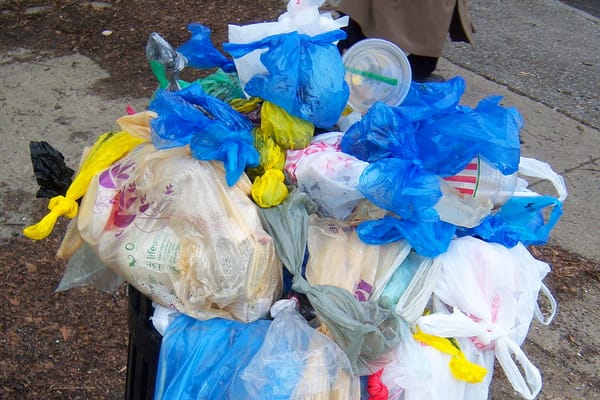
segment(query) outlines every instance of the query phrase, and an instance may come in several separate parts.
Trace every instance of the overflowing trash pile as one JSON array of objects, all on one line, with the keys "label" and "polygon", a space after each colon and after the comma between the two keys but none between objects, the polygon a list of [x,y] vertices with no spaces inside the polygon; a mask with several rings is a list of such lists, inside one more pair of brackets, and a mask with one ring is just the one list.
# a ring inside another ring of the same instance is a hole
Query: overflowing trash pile
[{"label": "overflowing trash pile", "polygon": [[[534,318],[547,325],[551,322],[557,305],[543,281],[551,266],[533,257],[526,246],[545,244],[562,211],[567,192],[562,178],[545,162],[520,156],[521,115],[496,96],[483,98],[474,109],[460,104],[466,82],[459,76],[444,82],[418,83],[406,79],[406,69],[397,68],[407,81],[402,100],[385,101],[385,87],[403,84],[374,62],[365,68],[349,67],[336,47],[347,21],[319,11],[322,1],[292,1],[277,21],[229,27],[229,40],[220,52],[211,42],[208,27],[190,23],[191,39],[176,50],[156,32],[147,40],[147,58],[159,84],[145,111],[131,111],[117,120],[120,130],[103,134],[84,152],[74,179],[49,201],[50,214],[23,234],[37,240],[47,237],[60,216],[72,218],[57,254],[69,263],[58,291],[86,284],[109,291],[126,281],[157,304],[153,323],[163,335],[155,394],[155,399],[487,399],[496,359],[513,387],[524,399],[535,399],[542,387],[541,374],[521,348]],[[531,191],[528,180],[548,180],[557,192],[551,195]],[[372,91],[364,111],[350,100],[362,86]],[[190,83],[179,78],[184,67],[206,71],[204,77]]]}]

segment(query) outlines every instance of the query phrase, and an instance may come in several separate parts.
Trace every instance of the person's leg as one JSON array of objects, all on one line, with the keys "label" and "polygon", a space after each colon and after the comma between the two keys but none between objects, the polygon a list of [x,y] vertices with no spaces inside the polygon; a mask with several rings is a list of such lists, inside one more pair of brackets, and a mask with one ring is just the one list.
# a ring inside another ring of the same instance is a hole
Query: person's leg
[{"label": "person's leg", "polygon": [[438,59],[437,57],[419,56],[421,55],[409,54],[408,58],[411,68],[412,74],[412,78],[414,81],[421,82],[427,80],[435,70],[437,67]]},{"label": "person's leg", "polygon": [[[366,36],[364,35],[360,26],[356,21],[349,17],[349,22],[348,26],[340,29],[345,31],[347,35],[346,39],[340,40],[337,46],[341,55],[347,49],[357,42],[366,38]],[[338,13],[343,16],[345,14]]]}]

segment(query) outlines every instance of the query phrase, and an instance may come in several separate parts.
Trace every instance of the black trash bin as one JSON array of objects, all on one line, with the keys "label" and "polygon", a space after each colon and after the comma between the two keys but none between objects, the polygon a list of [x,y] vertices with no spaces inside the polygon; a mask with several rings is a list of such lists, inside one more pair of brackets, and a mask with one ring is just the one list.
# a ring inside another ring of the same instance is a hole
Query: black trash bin
[{"label": "black trash bin", "polygon": [[136,289],[132,285],[128,285],[128,319],[129,337],[125,400],[152,400],[154,396],[156,377],[162,336],[154,327],[151,320],[154,310],[151,300]]}]

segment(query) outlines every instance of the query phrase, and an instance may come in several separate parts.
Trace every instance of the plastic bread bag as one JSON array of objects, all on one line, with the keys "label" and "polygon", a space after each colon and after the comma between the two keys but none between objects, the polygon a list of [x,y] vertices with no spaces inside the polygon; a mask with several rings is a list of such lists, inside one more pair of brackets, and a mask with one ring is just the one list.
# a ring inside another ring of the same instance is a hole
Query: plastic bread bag
[{"label": "plastic bread bag", "polygon": [[[523,398],[534,399],[541,389],[542,384],[540,372],[531,362],[520,347],[527,335],[533,317],[537,315],[537,302],[539,293],[552,297],[548,291],[542,290],[543,285],[542,280],[550,270],[548,264],[533,258],[523,245],[519,244],[510,249],[498,244],[490,243],[471,237],[462,237],[452,241],[447,253],[439,256],[442,266],[442,271],[433,294],[439,300],[437,310],[432,314],[420,317],[416,323],[426,333],[443,337],[469,338],[483,347],[490,346],[512,386]],[[515,359],[520,363],[520,368],[515,364]],[[550,321],[555,310],[551,310]]]},{"label": "plastic bread bag", "polygon": [[280,300],[272,305],[271,312],[273,319],[265,336],[263,344],[248,365],[240,374],[250,398],[307,400],[330,399],[348,400],[359,399],[360,391],[358,378],[353,373],[348,359],[342,350],[328,337],[309,326],[307,322],[296,309],[297,301],[293,298],[288,300]]},{"label": "plastic bread bag", "polygon": [[250,182],[244,174],[235,186],[228,186],[221,163],[200,161],[192,158],[187,147],[159,151],[149,144],[139,148],[95,177],[82,203],[78,223],[80,234],[105,264],[155,302],[200,319],[219,317],[253,321],[266,315],[272,302],[280,296],[282,281],[281,263],[276,254],[271,237],[263,230],[254,204],[249,198]]},{"label": "plastic bread bag", "polygon": [[405,241],[401,241],[385,245],[370,245],[361,241],[352,225],[332,218],[322,218],[312,215],[309,220],[308,235],[308,248],[309,256],[306,268],[306,275],[308,282],[312,285],[331,285],[343,288],[352,293],[359,300],[363,301],[372,298],[372,294],[380,292],[397,268],[408,254],[410,247]]}]

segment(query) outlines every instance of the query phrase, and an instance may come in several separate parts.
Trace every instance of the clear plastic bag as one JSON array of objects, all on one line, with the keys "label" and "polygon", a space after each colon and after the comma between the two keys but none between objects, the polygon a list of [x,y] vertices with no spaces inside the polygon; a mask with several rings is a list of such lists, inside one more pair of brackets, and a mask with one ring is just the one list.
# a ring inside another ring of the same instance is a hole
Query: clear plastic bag
[{"label": "clear plastic bag", "polygon": [[311,327],[296,309],[297,305],[296,299],[276,301],[271,310],[273,320],[266,334],[262,346],[240,375],[250,399],[275,399],[314,400],[321,399],[358,400],[360,396],[359,379],[353,373],[349,360],[340,347],[329,338]]},{"label": "clear plastic bag", "polygon": [[60,292],[80,287],[91,286],[101,291],[108,293],[115,293],[124,281],[118,274],[104,265],[88,245],[84,243],[68,260],[67,267],[55,291]]},{"label": "clear plastic bag", "polygon": [[257,206],[249,199],[250,183],[245,174],[232,188],[226,183],[224,171],[219,163],[200,161],[191,157],[186,148],[157,150],[151,145],[144,145],[94,178],[82,203],[77,226],[83,239],[91,246],[105,264],[155,302],[200,319],[211,318],[217,316],[245,321],[252,321],[265,316],[272,302],[281,295],[282,276],[281,263],[276,255],[272,239],[263,229],[257,213]]},{"label": "clear plastic bag", "polygon": [[292,290],[306,295],[315,312],[334,340],[344,351],[348,357],[355,373],[368,374],[378,371],[387,361],[387,355],[398,343],[397,329],[400,319],[387,305],[380,305],[373,301],[360,301],[351,293],[344,289],[329,285],[311,286],[302,275],[302,266],[306,247],[309,216],[315,212],[314,204],[307,195],[294,189],[280,206],[259,210],[264,227],[274,238],[277,251],[284,265],[293,277]]}]

